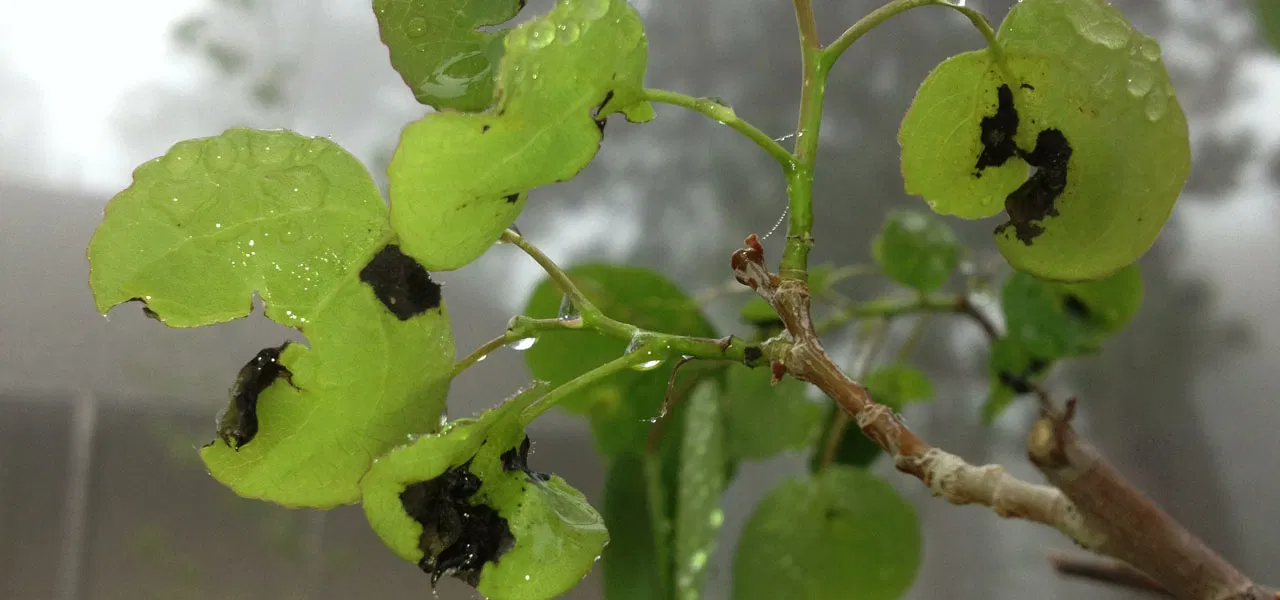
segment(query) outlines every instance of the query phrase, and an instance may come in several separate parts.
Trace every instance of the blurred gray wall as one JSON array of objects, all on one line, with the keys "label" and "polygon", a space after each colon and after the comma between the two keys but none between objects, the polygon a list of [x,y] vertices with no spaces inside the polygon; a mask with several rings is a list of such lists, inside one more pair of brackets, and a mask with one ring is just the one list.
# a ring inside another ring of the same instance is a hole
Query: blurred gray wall
[{"label": "blurred gray wall", "polygon": [[[212,421],[235,371],[252,353],[289,333],[259,317],[199,330],[169,330],[126,305],[105,318],[95,313],[88,291],[84,247],[112,190],[73,190],[56,179],[41,179],[11,101],[0,115],[0,151],[9,183],[0,182],[0,599],[419,597],[429,592],[425,576],[382,549],[355,508],[323,513],[289,511],[238,499],[205,476],[193,450],[212,435]],[[1280,240],[1274,234],[1279,127],[1264,76],[1280,71],[1250,31],[1246,1],[1117,1],[1134,22],[1161,41],[1192,126],[1196,157],[1192,180],[1167,232],[1143,262],[1148,297],[1140,318],[1097,359],[1082,361],[1054,377],[1054,389],[1080,397],[1086,430],[1143,488],[1222,552],[1261,579],[1280,583],[1279,487],[1269,457],[1280,451],[1277,358],[1280,354]],[[725,127],[661,106],[658,120],[646,126],[611,123],[600,156],[577,180],[535,191],[520,228],[562,263],[604,258],[655,267],[696,290],[727,279],[727,256],[747,233],[768,230],[785,205],[783,182],[767,157]],[[202,14],[246,48],[248,66],[232,73],[213,69],[189,89],[142,89],[117,117],[123,151],[135,163],[157,155],[175,141],[242,123],[332,136],[375,166],[385,160],[400,125],[421,113],[388,65],[364,3],[327,1],[313,4],[266,2],[246,13],[215,2]],[[832,75],[817,186],[817,261],[867,261],[867,241],[889,208],[921,205],[901,192],[895,135],[898,122],[923,76],[943,57],[981,45],[978,36],[955,14],[927,8],[894,20],[856,45]],[[793,17],[785,0],[638,0],[650,37],[649,85],[723,98],[763,130],[780,135],[794,127],[798,74]],[[1054,577],[1044,553],[1071,546],[1051,531],[928,498],[917,483],[886,470],[885,475],[916,504],[924,522],[925,562],[910,598],[1120,598],[1126,594]],[[908,422],[932,442],[977,462],[996,461],[1031,479],[1020,444],[1031,412],[1022,406],[989,428],[978,423],[977,409],[986,394],[982,340],[969,325],[938,319],[917,354],[939,383],[936,403],[907,412]],[[461,354],[499,332],[540,273],[508,248],[496,248],[484,260],[457,273],[442,274]],[[535,463],[598,497],[602,475],[583,425],[558,414],[537,422]],[[517,354],[508,350],[462,376],[451,394],[451,415],[467,414],[499,401],[528,379]],[[728,496],[722,546],[730,548],[753,503],[775,482],[800,468],[802,456],[746,466]],[[875,1],[817,2],[825,40],[876,5]],[[731,551],[722,551],[707,588],[714,599],[729,596]],[[988,252],[991,222],[955,223],[967,241]],[[253,85],[278,66],[274,101],[252,103]],[[31,88],[31,81],[0,77],[0,99]],[[468,589],[450,584],[439,591],[443,598],[470,598]],[[719,322],[731,328],[732,304],[711,307]],[[597,582],[591,578],[572,597],[597,597]],[[1010,2],[982,2],[996,21]],[[865,297],[878,289],[850,284],[843,291]]]}]

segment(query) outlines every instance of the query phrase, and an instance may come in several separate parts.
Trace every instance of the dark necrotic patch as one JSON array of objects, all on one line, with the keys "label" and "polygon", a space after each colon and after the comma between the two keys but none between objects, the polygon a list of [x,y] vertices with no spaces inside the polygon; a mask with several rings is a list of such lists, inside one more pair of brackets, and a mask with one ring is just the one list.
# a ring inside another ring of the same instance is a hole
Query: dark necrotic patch
[{"label": "dark necrotic patch", "polygon": [[404,321],[432,309],[438,308],[441,302],[441,286],[432,281],[428,272],[412,258],[402,253],[397,245],[388,245],[373,258],[360,272],[360,280],[371,286],[376,296],[398,320]]},{"label": "dark necrotic patch", "polygon": [[519,198],[519,193],[514,193],[505,196],[504,198],[507,203],[512,204],[518,202]]},{"label": "dark necrotic patch", "polygon": [[237,378],[230,391],[231,403],[218,417],[218,436],[232,449],[236,450],[253,440],[258,430],[257,407],[259,395],[279,378],[283,377],[292,385],[291,374],[279,361],[279,355],[290,343],[286,342],[278,347],[263,349],[239,371]]},{"label": "dark necrotic patch", "polygon": [[490,130],[491,126],[487,124],[486,124],[482,126],[482,134],[485,133]]},{"label": "dark necrotic patch", "polygon": [[1021,376],[1017,376],[1007,372],[1002,372],[997,375],[1001,383],[1013,391],[1018,394],[1026,394],[1032,392],[1032,387],[1027,378]]},{"label": "dark necrotic patch", "polygon": [[424,552],[418,566],[425,572],[430,574],[433,587],[442,576],[451,575],[473,586],[478,585],[482,567],[489,562],[496,562],[514,546],[515,540],[506,521],[491,507],[481,504],[472,504],[471,499],[481,488],[481,480],[469,471],[469,462],[450,469],[436,478],[408,485],[400,495],[401,504],[409,515],[423,527],[418,546]]},{"label": "dark necrotic patch", "polygon": [[1019,152],[1014,139],[1017,133],[1019,121],[1018,114],[1013,104],[1012,92],[1007,85],[1001,85],[997,90],[997,106],[994,114],[984,117],[980,123],[980,137],[983,147],[975,166],[975,177],[980,177],[984,168],[1002,165]]},{"label": "dark necrotic patch", "polygon": [[538,481],[545,481],[549,479],[549,475],[531,470],[528,465],[528,456],[531,446],[531,441],[529,437],[525,436],[519,447],[508,450],[500,456],[504,472],[522,471],[532,479]]},{"label": "dark necrotic patch", "polygon": [[1030,178],[1006,197],[1005,209],[1010,221],[996,228],[997,235],[1012,225],[1015,230],[1016,237],[1026,245],[1031,245],[1034,239],[1045,231],[1041,222],[1046,218],[1059,215],[1055,204],[1067,186],[1068,166],[1072,150],[1065,136],[1058,129],[1046,129],[1038,135],[1035,148],[1029,153],[1019,151],[1019,156],[1035,169]]}]

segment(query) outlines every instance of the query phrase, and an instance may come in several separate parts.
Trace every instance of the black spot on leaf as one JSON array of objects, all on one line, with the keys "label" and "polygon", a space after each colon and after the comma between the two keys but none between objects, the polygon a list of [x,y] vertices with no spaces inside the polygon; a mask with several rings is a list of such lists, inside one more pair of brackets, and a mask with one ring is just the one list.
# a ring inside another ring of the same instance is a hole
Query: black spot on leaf
[{"label": "black spot on leaf", "polygon": [[392,244],[385,247],[360,271],[360,280],[371,286],[376,296],[399,320],[404,321],[432,309],[438,308],[441,302],[441,286],[432,281],[428,272],[412,258],[402,253],[397,245]]},{"label": "black spot on leaf", "polygon": [[1030,91],[1034,91],[1035,89],[1032,85],[1025,83],[1023,83],[1019,86],[1023,89],[1029,90]]},{"label": "black spot on leaf", "polygon": [[486,124],[482,126],[482,134],[485,133],[491,129],[491,125]]},{"label": "black spot on leaf", "polygon": [[975,167],[975,177],[980,177],[984,168],[1002,165],[1019,152],[1014,139],[1018,131],[1019,118],[1013,103],[1012,93],[1008,85],[1001,85],[997,90],[997,106],[994,114],[983,118],[980,123],[981,132],[980,137],[983,147]]},{"label": "black spot on leaf", "polygon": [[747,366],[754,367],[763,356],[763,353],[760,347],[750,346],[744,349],[744,361]]},{"label": "black spot on leaf", "polygon": [[1090,319],[1092,312],[1082,299],[1073,294],[1069,294],[1063,297],[1063,308],[1068,316],[1081,320],[1086,320]]},{"label": "black spot on leaf", "polygon": [[1046,218],[1059,215],[1055,203],[1067,186],[1068,165],[1072,150],[1065,136],[1058,129],[1046,129],[1038,134],[1036,146],[1031,153],[1019,152],[1019,156],[1035,169],[1030,178],[1006,197],[1005,209],[1010,220],[996,229],[997,234],[1013,225],[1017,239],[1028,245],[1045,230],[1041,222]]},{"label": "black spot on leaf", "polygon": [[536,481],[545,481],[549,479],[549,475],[531,470],[528,466],[528,456],[531,446],[531,439],[526,435],[521,444],[518,448],[512,448],[501,455],[501,459],[504,472],[521,471]]},{"label": "black spot on leaf", "polygon": [[504,198],[507,203],[512,204],[518,202],[519,198],[519,193],[514,193],[506,196]]},{"label": "black spot on leaf", "polygon": [[490,506],[472,503],[471,499],[481,487],[481,480],[469,471],[469,462],[451,468],[436,478],[408,485],[400,495],[401,503],[410,517],[423,526],[418,546],[424,553],[418,567],[430,574],[433,587],[442,576],[451,575],[473,586],[478,585],[482,567],[489,562],[496,562],[514,546],[515,540],[506,521]]},{"label": "black spot on leaf", "polygon": [[217,434],[227,445],[236,450],[248,443],[255,437],[258,430],[257,408],[259,395],[279,378],[284,377],[292,386],[291,373],[279,363],[279,355],[290,343],[286,342],[278,347],[263,349],[239,371],[237,378],[230,391],[231,404],[219,414]]}]

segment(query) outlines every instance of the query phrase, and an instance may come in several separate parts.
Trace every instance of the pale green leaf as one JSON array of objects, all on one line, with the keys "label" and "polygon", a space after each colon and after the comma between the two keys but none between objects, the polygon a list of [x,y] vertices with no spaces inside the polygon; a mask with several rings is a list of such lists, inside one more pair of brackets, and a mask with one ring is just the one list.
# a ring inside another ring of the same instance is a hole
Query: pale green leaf
[{"label": "pale green leaf", "polygon": [[947,282],[959,261],[961,248],[952,230],[937,216],[916,211],[899,210],[889,213],[881,230],[873,240],[872,247],[873,256],[887,275],[898,282],[926,293],[937,290]]},{"label": "pale green leaf", "polygon": [[497,67],[504,51],[505,30],[481,31],[482,27],[503,24],[515,17],[524,5],[524,0],[374,0],[373,5],[382,41],[388,48],[392,64],[421,103],[440,109],[479,111],[493,104]]},{"label": "pale green leaf", "polygon": [[[923,196],[936,212],[983,219],[1004,210],[1010,220],[996,231],[996,244],[1013,267],[1045,278],[1068,281],[1100,279],[1135,261],[1155,242],[1189,173],[1190,155],[1187,125],[1154,40],[1133,30],[1121,14],[1102,0],[1026,0],[1014,6],[996,36],[1015,81],[1006,81],[987,50],[961,54],[942,63],[924,82],[904,120],[899,136],[903,149],[902,163],[907,192]],[[1028,163],[1038,168],[1028,179]]]},{"label": "pale green leaf", "polygon": [[[305,333],[309,346],[293,344],[283,350],[278,363],[290,377],[269,378],[247,413],[228,407],[244,440],[217,440],[200,452],[213,476],[242,495],[294,506],[330,507],[359,499],[358,481],[374,458],[409,434],[434,430],[444,406],[454,352],[447,312],[426,272],[395,250],[384,203],[367,171],[351,156],[325,138],[308,138],[289,132],[234,129],[216,137],[180,142],[165,155],[136,169],[133,184],[110,202],[89,247],[90,281],[98,309],[104,312],[125,301],[138,300],[171,328],[216,324],[249,315],[254,292],[266,303],[266,317]],[[378,298],[391,284],[427,303],[403,302],[395,310]],[[397,269],[389,281],[384,271],[366,283],[361,275],[375,258],[393,261]]]},{"label": "pale green leaf", "polygon": [[605,116],[623,109],[632,120],[652,117],[652,109],[640,100],[648,48],[639,16],[625,0],[586,0],[560,3],[549,13],[508,32],[498,77],[498,103],[486,113],[435,112],[405,128],[389,169],[392,222],[407,252],[432,270],[454,270],[480,257],[519,216],[529,189],[571,178],[591,161],[601,142]]},{"label": "pale green leaf", "polygon": [[[609,539],[602,519],[581,494],[557,476],[533,472],[527,463],[528,444],[520,413],[542,394],[537,389],[524,393],[475,419],[453,423],[440,433],[421,436],[377,459],[362,483],[366,517],[383,542],[399,556],[436,575],[451,574],[475,586],[480,595],[497,600],[537,600],[556,597],[572,588],[588,573]],[[466,557],[470,552],[476,555],[458,565],[448,558]]]},{"label": "pale green leaf", "polygon": [[921,531],[914,510],[889,484],[862,469],[834,465],[821,474],[788,480],[775,487],[760,503],[746,525],[735,555],[733,597],[738,600],[792,598],[844,600],[853,596],[861,600],[896,600],[907,590],[915,576],[921,560]]}]

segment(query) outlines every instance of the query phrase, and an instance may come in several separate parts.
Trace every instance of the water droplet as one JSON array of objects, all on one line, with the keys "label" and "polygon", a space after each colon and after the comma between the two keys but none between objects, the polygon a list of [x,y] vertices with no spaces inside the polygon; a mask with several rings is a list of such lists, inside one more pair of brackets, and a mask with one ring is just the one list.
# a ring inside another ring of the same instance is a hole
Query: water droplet
[{"label": "water droplet", "polygon": [[1143,96],[1152,88],[1155,78],[1153,71],[1147,63],[1140,61],[1131,61],[1129,67],[1129,75],[1127,81],[1126,88],[1131,95],[1138,96]]},{"label": "water droplet", "polygon": [[510,51],[515,51],[524,50],[528,45],[528,32],[526,27],[519,27],[510,31],[506,37],[505,44],[506,49]]},{"label": "water droplet", "polygon": [[511,348],[518,351],[524,351],[533,347],[538,339],[533,337],[529,337],[518,340],[511,345]]},{"label": "water droplet", "polygon": [[664,359],[660,358],[657,358],[634,365],[632,369],[639,371],[648,371],[656,368],[663,364]]},{"label": "water droplet", "polygon": [[293,243],[302,237],[302,228],[298,223],[291,219],[288,219],[282,225],[282,229],[279,236],[284,243]]},{"label": "water droplet", "polygon": [[484,361],[487,360],[488,356],[487,354],[481,356],[477,358],[475,362],[479,363]]},{"label": "water droplet", "polygon": [[292,144],[287,142],[284,136],[273,133],[263,133],[259,132],[250,137],[250,154],[256,163],[268,166],[277,166],[289,159],[292,155],[294,149]]},{"label": "water droplet", "polygon": [[611,0],[579,0],[579,14],[585,19],[589,21],[598,20],[607,14],[609,9]]},{"label": "water droplet", "polygon": [[553,42],[556,36],[557,26],[545,18],[532,24],[530,28],[529,39],[528,43],[530,48],[535,49],[543,48]]},{"label": "water droplet", "polygon": [[427,32],[427,23],[425,19],[421,17],[416,17],[409,20],[405,27],[405,34],[411,39],[423,37]]},{"label": "water droplet", "polygon": [[1155,61],[1160,59],[1161,55],[1161,50],[1157,42],[1148,36],[1143,35],[1139,37],[1136,46],[1143,57],[1150,61]]},{"label": "water droplet", "polygon": [[692,569],[696,571],[703,569],[706,565],[708,560],[708,553],[704,550],[700,550],[693,555],[690,560]]},{"label": "water droplet", "polygon": [[[419,91],[443,98],[454,98],[464,95],[472,84],[479,80],[489,77],[492,66],[482,52],[470,52],[457,55],[437,67],[433,73],[418,84]],[[512,30],[507,39],[508,48],[516,48],[512,45],[512,38],[523,29]]]},{"label": "water droplet", "polygon": [[207,167],[216,171],[228,171],[238,162],[239,154],[239,148],[233,143],[223,137],[216,137],[208,140],[204,155],[204,161]]},{"label": "water droplet", "polygon": [[559,307],[558,318],[563,321],[576,319],[580,316],[577,308],[573,301],[567,296],[563,296]]},{"label": "water droplet", "polygon": [[576,22],[570,21],[562,22],[558,27],[559,32],[556,38],[564,45],[569,45],[578,40],[581,34],[582,29]]},{"label": "water droplet", "polygon": [[1156,87],[1149,92],[1146,97],[1146,104],[1144,110],[1145,115],[1149,121],[1156,121],[1162,118],[1166,114],[1169,102],[1169,95],[1162,87]]},{"label": "water droplet", "polygon": [[531,576],[528,574],[527,573],[524,577],[525,582],[526,581],[530,581],[531,580]]},{"label": "water droplet", "polygon": [[1133,30],[1117,12],[1102,12],[1097,9],[1070,6],[1066,9],[1069,18],[1079,33],[1088,40],[1114,50],[1123,48],[1128,45],[1133,34]]}]

